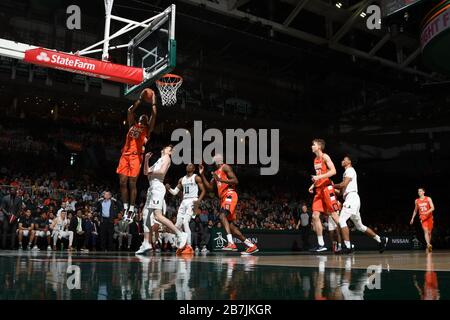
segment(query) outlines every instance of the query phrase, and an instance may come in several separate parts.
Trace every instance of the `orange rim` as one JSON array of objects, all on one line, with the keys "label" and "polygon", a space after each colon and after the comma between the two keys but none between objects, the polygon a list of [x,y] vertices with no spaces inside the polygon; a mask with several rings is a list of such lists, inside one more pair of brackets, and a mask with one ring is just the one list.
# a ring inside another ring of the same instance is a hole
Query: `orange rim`
[{"label": "orange rim", "polygon": [[175,82],[165,82],[160,80],[156,80],[156,83],[161,86],[174,86],[178,84],[179,82],[183,81],[183,78],[180,76],[174,74],[170,74],[170,73],[162,76],[161,79],[166,78],[174,78],[178,80]]}]

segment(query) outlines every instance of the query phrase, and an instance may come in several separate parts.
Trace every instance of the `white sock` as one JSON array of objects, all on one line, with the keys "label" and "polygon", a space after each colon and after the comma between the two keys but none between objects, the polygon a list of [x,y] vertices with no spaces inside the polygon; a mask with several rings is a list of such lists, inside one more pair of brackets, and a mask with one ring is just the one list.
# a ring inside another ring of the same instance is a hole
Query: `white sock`
[{"label": "white sock", "polygon": [[381,242],[381,240],[379,236],[377,235],[376,235],[372,238],[379,243]]},{"label": "white sock", "polygon": [[146,247],[147,246],[150,244],[148,240],[149,239],[144,239],[143,243]]},{"label": "white sock", "polygon": [[337,246],[338,249],[340,250],[342,247],[341,243],[338,243]]},{"label": "white sock", "polygon": [[234,244],[233,239],[231,234],[227,234],[227,239],[228,243],[233,244],[233,242]]},{"label": "white sock", "polygon": [[124,203],[124,210],[127,211],[128,209],[128,203]]},{"label": "white sock", "polygon": [[349,249],[351,249],[351,245],[350,241],[344,240],[345,246]]},{"label": "white sock", "polygon": [[320,246],[324,246],[324,241],[323,236],[317,236],[318,240],[319,247]]},{"label": "white sock", "polygon": [[129,211],[134,212],[134,205],[130,205],[130,207]]},{"label": "white sock", "polygon": [[245,238],[244,244],[249,247],[252,247],[253,245],[253,244],[250,240],[246,239]]}]

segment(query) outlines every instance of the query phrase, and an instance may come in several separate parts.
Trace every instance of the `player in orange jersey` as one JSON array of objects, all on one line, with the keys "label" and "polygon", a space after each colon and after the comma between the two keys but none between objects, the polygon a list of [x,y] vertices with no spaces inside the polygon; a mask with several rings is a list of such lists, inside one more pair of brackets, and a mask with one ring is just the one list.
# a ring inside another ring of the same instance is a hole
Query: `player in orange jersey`
[{"label": "player in orange jersey", "polygon": [[243,236],[238,227],[233,223],[236,219],[236,214],[235,210],[238,202],[238,196],[235,187],[238,183],[238,180],[232,169],[229,165],[223,163],[223,156],[219,154],[216,154],[213,159],[216,169],[213,174],[213,178],[209,181],[206,179],[203,165],[199,165],[199,172],[206,189],[212,191],[215,183],[220,201],[220,205],[219,218],[227,233],[227,237],[228,245],[222,249],[228,251],[238,251],[232,236],[233,234],[247,246],[247,250],[240,253],[243,255],[249,255],[259,251],[256,245],[251,242],[250,240]]},{"label": "player in orange jersey", "polygon": [[309,193],[314,193],[314,197],[312,207],[313,214],[312,217],[312,223],[318,239],[318,246],[310,250],[318,253],[327,250],[325,246],[323,238],[323,229],[320,217],[321,213],[328,215],[330,215],[333,219],[340,235],[339,220],[339,206],[332,181],[329,179],[336,174],[336,169],[330,157],[322,151],[325,149],[325,141],[322,139],[314,139],[312,142],[312,152],[317,156],[314,160],[315,175],[312,176],[313,183],[309,189]]},{"label": "player in orange jersey", "polygon": [[433,202],[431,198],[425,196],[425,188],[419,188],[418,191],[419,198],[415,199],[415,205],[412,217],[410,222],[411,226],[418,211],[424,233],[424,235],[427,245],[427,251],[430,252],[432,251],[431,239],[432,235],[433,223],[433,213],[435,209]]},{"label": "player in orange jersey", "polygon": [[143,99],[144,90],[139,98],[128,110],[127,117],[129,128],[126,138],[125,144],[121,150],[122,154],[116,171],[119,176],[120,183],[121,199],[124,204],[124,208],[126,212],[126,219],[132,221],[135,214],[135,202],[137,194],[136,182],[138,177],[143,159],[143,154],[145,150],[145,146],[155,125],[157,109],[156,106],[156,97],[154,93],[150,88],[144,91],[151,93],[152,114],[150,118],[144,114],[140,116],[137,124],[135,118],[135,110],[140,106]]}]

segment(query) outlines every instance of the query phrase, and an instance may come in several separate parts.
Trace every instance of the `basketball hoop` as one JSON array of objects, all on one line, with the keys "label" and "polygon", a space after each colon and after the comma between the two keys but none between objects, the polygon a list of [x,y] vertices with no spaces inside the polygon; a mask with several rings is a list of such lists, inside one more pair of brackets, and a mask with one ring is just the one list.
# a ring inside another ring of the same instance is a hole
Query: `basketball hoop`
[{"label": "basketball hoop", "polygon": [[161,96],[163,106],[171,106],[177,103],[177,99],[176,94],[178,89],[181,85],[183,81],[183,77],[173,74],[166,74],[156,81],[156,85],[158,89]]}]

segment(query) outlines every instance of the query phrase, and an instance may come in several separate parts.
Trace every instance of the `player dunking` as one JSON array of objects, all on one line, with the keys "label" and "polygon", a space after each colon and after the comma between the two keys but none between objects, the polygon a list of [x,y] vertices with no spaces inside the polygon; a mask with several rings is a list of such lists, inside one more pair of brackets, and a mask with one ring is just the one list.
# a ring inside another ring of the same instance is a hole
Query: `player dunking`
[{"label": "player dunking", "polygon": [[[137,194],[137,189],[136,184],[142,163],[145,146],[155,125],[157,111],[156,104],[156,97],[152,89],[145,89],[141,94],[139,98],[128,110],[127,117],[129,128],[126,138],[125,144],[122,149],[122,154],[116,171],[119,176],[121,196],[123,202],[127,221],[132,221],[135,213],[135,202]],[[135,118],[135,111],[141,104],[144,98],[152,103],[152,111],[150,119],[144,114],[140,116],[137,124]]]},{"label": "player dunking", "polygon": [[340,184],[335,184],[335,188],[341,191],[343,195],[344,201],[343,207],[340,214],[339,222],[343,240],[346,247],[342,249],[342,253],[347,254],[353,251],[350,240],[349,231],[346,220],[351,219],[357,230],[364,233],[371,238],[378,242],[379,252],[382,253],[386,248],[388,241],[388,237],[381,237],[372,230],[364,225],[361,220],[360,209],[361,204],[358,192],[357,177],[356,170],[353,168],[350,156],[345,156],[342,161],[341,164],[345,171],[343,175],[343,180]]},{"label": "player dunking", "polygon": [[150,234],[152,227],[152,216],[158,222],[169,228],[169,230],[176,234],[176,246],[180,249],[184,249],[187,239],[187,235],[185,232],[181,232],[170,220],[163,215],[163,210],[165,210],[165,200],[164,200],[166,189],[163,183],[166,174],[171,164],[172,145],[168,145],[161,150],[161,156],[152,167],[149,167],[148,161],[151,156],[151,152],[145,155],[144,168],[144,174],[148,176],[149,181],[149,185],[144,212],[144,241],[136,254],[142,254],[151,249],[150,242]]},{"label": "player dunking", "polygon": [[418,191],[419,198],[415,199],[415,205],[412,217],[410,222],[411,226],[418,211],[421,222],[422,227],[424,234],[425,240],[427,244],[427,251],[430,252],[432,251],[432,246],[431,241],[433,225],[433,213],[435,209],[432,199],[429,197],[425,196],[425,188],[419,188]]},{"label": "player dunking", "polygon": [[227,237],[228,245],[222,249],[228,251],[237,251],[237,248],[233,240],[232,234],[242,241],[247,247],[246,251],[241,252],[242,255],[249,255],[258,252],[259,250],[256,245],[252,243],[249,239],[245,238],[237,227],[233,223],[236,219],[236,214],[235,210],[238,202],[238,196],[235,190],[235,186],[238,184],[238,180],[232,169],[229,165],[223,163],[223,156],[219,154],[216,154],[213,159],[216,169],[213,174],[213,178],[209,181],[205,177],[203,165],[199,164],[199,172],[206,189],[212,191],[215,182],[220,202],[219,218],[227,233]]},{"label": "player dunking", "polygon": [[339,207],[333,185],[330,178],[336,174],[336,169],[330,157],[322,151],[325,149],[325,141],[322,139],[314,139],[312,142],[312,152],[317,156],[314,160],[314,167],[316,174],[312,176],[313,183],[309,189],[309,193],[314,193],[314,197],[312,207],[313,214],[312,217],[312,223],[318,239],[318,246],[310,250],[318,253],[327,250],[325,246],[323,238],[323,229],[319,214],[323,213],[327,215],[331,215],[337,227],[337,232],[340,232],[338,224],[339,224],[339,215],[338,217]]},{"label": "player dunking", "polygon": [[[183,192],[183,199],[178,210],[177,219],[175,226],[179,228],[183,227],[183,231],[187,233],[187,244],[184,250],[178,249],[177,254],[193,253],[194,252],[191,246],[191,231],[189,225],[191,218],[195,216],[195,212],[198,208],[206,193],[206,191],[201,178],[194,173],[195,169],[194,164],[190,163],[186,166],[186,175],[179,179],[178,183],[175,189],[171,189],[170,185],[166,183],[166,189],[173,195],[177,195],[181,189]],[[200,188],[200,196],[197,194]]]}]

